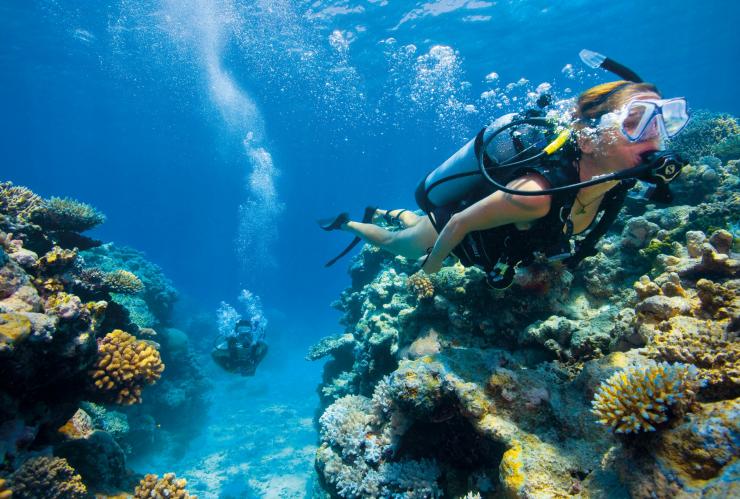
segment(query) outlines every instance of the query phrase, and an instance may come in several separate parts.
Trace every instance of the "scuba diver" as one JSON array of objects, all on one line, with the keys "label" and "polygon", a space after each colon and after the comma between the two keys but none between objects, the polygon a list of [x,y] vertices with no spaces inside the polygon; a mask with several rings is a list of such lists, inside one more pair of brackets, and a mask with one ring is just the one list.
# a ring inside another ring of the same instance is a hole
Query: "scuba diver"
[{"label": "scuba diver", "polygon": [[247,376],[254,375],[257,367],[267,354],[268,347],[263,338],[265,332],[260,330],[259,325],[249,320],[242,319],[236,322],[233,333],[227,336],[214,347],[211,353],[212,357],[217,364],[225,370]]},{"label": "scuba diver", "polygon": [[[608,70],[620,76],[622,80],[601,84],[587,90],[578,97],[571,122],[566,127],[544,116],[543,108],[550,104],[547,96],[537,101],[540,108],[500,117],[437,168],[426,175],[416,190],[416,202],[427,216],[420,216],[406,210],[379,210],[367,207],[362,221],[352,221],[346,213],[318,222],[324,231],[343,230],[356,236],[349,247],[325,265],[329,267],[362,240],[395,254],[420,261],[424,273],[436,273],[450,253],[458,257],[463,265],[482,267],[492,288],[505,289],[512,283],[516,269],[544,259],[552,261],[562,260],[572,269],[585,257],[596,254],[595,245],[615,220],[630,189],[639,180],[654,184],[648,194],[651,202],[666,203],[672,201],[668,184],[677,177],[685,163],[676,153],[664,149],[665,141],[680,132],[688,122],[687,104],[684,98],[663,99],[656,86],[645,82],[632,70],[598,53],[584,50],[579,54],[586,64]],[[390,231],[372,223],[379,216],[403,229]]]}]

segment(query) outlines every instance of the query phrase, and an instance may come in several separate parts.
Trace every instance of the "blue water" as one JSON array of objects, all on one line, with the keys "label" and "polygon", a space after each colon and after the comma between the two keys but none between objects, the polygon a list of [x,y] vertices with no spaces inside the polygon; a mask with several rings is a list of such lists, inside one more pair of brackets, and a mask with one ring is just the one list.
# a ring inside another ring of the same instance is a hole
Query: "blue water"
[{"label": "blue water", "polygon": [[[294,433],[283,428],[272,448],[249,449],[249,438],[232,436],[247,428],[257,432],[286,418],[302,427],[318,402],[314,392],[322,366],[303,361],[306,347],[324,335],[338,331],[337,315],[328,305],[348,283],[346,262],[326,270],[322,264],[348,242],[347,235],[322,233],[313,220],[348,209],[357,217],[366,204],[412,208],[415,183],[498,113],[518,109],[527,90],[547,81],[564,98],[610,77],[583,67],[576,56],[581,48],[595,49],[627,64],[669,96],[686,96],[692,107],[740,114],[737,86],[740,49],[736,32],[740,3],[723,1],[449,0],[406,2],[383,0],[290,1],[168,0],[116,1],[4,0],[0,6],[0,178],[27,186],[43,196],[71,196],[97,206],[109,219],[91,235],[140,249],[170,277],[192,307],[213,313],[221,300],[233,300],[243,287],[260,295],[270,317],[275,347],[255,378],[236,380],[208,365],[207,369],[214,381],[212,424],[181,463],[153,460],[140,466],[189,474],[205,457],[225,452],[216,468],[226,470],[219,486],[236,495],[267,466],[260,458],[315,443],[311,428]],[[499,107],[481,94],[497,87],[499,99],[509,83],[512,101]],[[303,476],[309,475],[312,457],[308,451]],[[270,412],[272,404],[293,412]],[[228,427],[232,439],[218,437]]]}]

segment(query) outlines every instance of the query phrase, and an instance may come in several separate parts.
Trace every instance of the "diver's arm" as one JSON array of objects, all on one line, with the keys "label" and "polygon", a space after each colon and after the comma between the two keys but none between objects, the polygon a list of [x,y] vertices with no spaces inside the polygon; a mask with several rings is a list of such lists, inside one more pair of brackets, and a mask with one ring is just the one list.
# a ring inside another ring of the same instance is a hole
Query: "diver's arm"
[{"label": "diver's arm", "polygon": [[[469,232],[488,229],[507,224],[529,222],[545,216],[550,210],[550,196],[518,196],[497,191],[460,212],[453,215],[439,235],[432,250],[421,269],[428,273],[435,273],[440,269],[444,260]],[[535,191],[548,188],[549,184],[541,175],[532,174],[511,181],[507,186],[519,190]]]}]

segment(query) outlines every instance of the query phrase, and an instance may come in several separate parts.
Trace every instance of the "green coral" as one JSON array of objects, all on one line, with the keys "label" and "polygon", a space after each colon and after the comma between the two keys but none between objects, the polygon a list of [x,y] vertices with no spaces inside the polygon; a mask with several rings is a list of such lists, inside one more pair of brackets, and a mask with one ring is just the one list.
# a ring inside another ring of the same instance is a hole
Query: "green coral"
[{"label": "green coral", "polygon": [[680,245],[675,242],[665,241],[655,238],[650,241],[647,247],[639,250],[640,255],[651,261],[651,266],[656,260],[658,256],[662,254],[667,255],[677,255],[678,251],[680,251]]},{"label": "green coral", "polygon": [[722,161],[740,160],[740,134],[733,134],[720,141],[712,150],[713,154]]},{"label": "green coral", "polygon": [[103,223],[106,219],[105,215],[90,205],[70,198],[63,198],[53,197],[44,203],[44,206],[36,212],[34,218],[38,223],[46,228],[53,230],[60,230],[76,232],[83,232]]},{"label": "green coral", "polygon": [[596,415],[600,424],[611,427],[615,433],[631,433],[655,431],[656,426],[667,421],[671,415],[678,413],[690,405],[695,395],[694,390],[698,387],[696,367],[692,365],[660,363],[652,362],[645,367],[624,369],[616,373],[600,385],[592,402],[592,413]]}]

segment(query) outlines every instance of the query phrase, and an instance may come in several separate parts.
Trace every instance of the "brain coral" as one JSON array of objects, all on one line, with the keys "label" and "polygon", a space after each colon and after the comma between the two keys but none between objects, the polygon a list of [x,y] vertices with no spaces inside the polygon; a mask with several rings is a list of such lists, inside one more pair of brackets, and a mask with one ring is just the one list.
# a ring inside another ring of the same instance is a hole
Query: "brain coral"
[{"label": "brain coral", "polygon": [[648,366],[623,370],[616,373],[600,385],[592,402],[592,412],[597,416],[599,423],[611,427],[615,433],[636,433],[640,431],[655,431],[655,425],[666,422],[671,414],[689,405],[693,399],[696,385],[697,371],[695,367],[690,365],[649,362]]},{"label": "brain coral", "polygon": [[91,375],[98,390],[107,395],[118,404],[124,404],[128,405],[141,402],[141,391],[146,384],[154,384],[159,378],[164,368],[158,351],[152,345],[133,336],[121,330],[115,330],[98,341],[98,358],[95,369],[91,371]]},{"label": "brain coral", "polygon": [[134,496],[137,499],[145,499],[149,498],[158,499],[197,499],[197,496],[190,495],[185,488],[187,483],[185,479],[176,479],[175,473],[166,473],[161,479],[156,475],[148,473],[135,489]]},{"label": "brain coral", "polygon": [[88,497],[87,490],[80,476],[63,458],[49,457],[37,457],[28,460],[12,475],[11,482],[14,499],[25,498],[31,499],[46,498],[82,499]]},{"label": "brain coral", "polygon": [[120,269],[105,274],[103,278],[103,282],[111,292],[126,294],[135,294],[143,290],[144,286],[141,280],[134,274],[129,271]]}]

